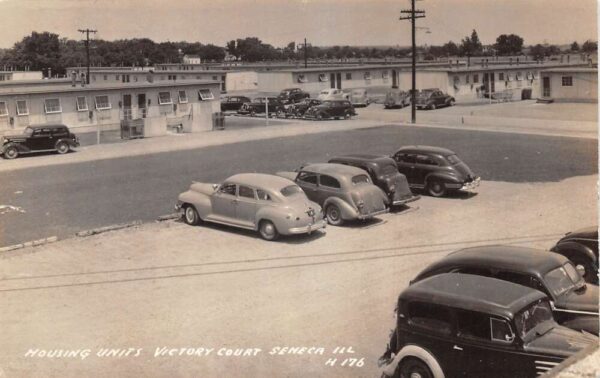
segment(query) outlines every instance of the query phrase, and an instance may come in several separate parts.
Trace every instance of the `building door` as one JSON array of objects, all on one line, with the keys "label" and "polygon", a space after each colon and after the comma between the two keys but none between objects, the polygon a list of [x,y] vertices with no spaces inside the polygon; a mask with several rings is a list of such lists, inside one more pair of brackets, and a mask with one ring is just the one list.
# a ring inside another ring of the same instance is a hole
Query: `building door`
[{"label": "building door", "polygon": [[492,93],[496,92],[495,91],[495,73],[491,72],[493,73],[490,73],[491,90]]},{"label": "building door", "polygon": [[341,73],[337,73],[336,75],[337,81],[336,85],[337,89],[342,89],[342,78]]},{"label": "building door", "polygon": [[333,89],[337,88],[336,87],[336,78],[335,73],[331,73],[330,76],[330,87]]},{"label": "building door", "polygon": [[129,94],[124,94],[123,97],[123,119],[132,119],[132,108],[131,110],[132,104],[132,96]]},{"label": "building door", "polygon": [[137,95],[138,103],[138,109],[140,113],[141,118],[145,118],[146,116],[147,111],[146,110],[146,95],[143,93]]},{"label": "building door", "polygon": [[221,90],[224,94],[225,93],[227,92],[226,85],[226,77],[227,76],[223,75],[221,77]]},{"label": "building door", "polygon": [[398,78],[396,70],[392,70],[392,88],[398,88]]},{"label": "building door", "polygon": [[543,97],[550,97],[551,95],[550,81],[550,77],[543,77]]}]

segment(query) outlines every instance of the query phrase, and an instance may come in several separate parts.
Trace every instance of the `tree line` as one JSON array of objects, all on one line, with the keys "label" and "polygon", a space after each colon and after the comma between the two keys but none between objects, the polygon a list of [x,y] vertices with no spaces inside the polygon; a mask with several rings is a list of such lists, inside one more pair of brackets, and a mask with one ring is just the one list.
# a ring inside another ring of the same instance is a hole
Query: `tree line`
[{"label": "tree line", "polygon": [[[112,41],[100,40],[92,40],[90,44],[90,61],[92,66],[150,66],[163,63],[180,63],[184,54],[199,55],[203,61],[221,62],[226,58],[248,62],[275,61],[295,61],[305,59],[347,60],[364,59],[403,58],[411,56],[411,48],[404,47],[306,46],[291,42],[280,48],[265,43],[255,36],[228,41],[224,47],[196,42],[155,42],[147,38],[124,39]],[[33,32],[8,49],[0,50],[0,69],[30,70],[43,71],[46,75],[49,68],[53,75],[65,75],[67,67],[86,65],[86,49],[83,41],[62,38],[57,34],[46,32]],[[567,50],[556,45],[541,44],[525,47],[523,38],[514,34],[503,34],[497,37],[495,44],[484,46],[474,29],[470,35],[465,37],[458,44],[450,41],[442,45],[422,46],[418,48],[419,54],[429,60],[447,57],[466,56],[520,55],[526,52],[535,60],[565,52],[590,54],[597,52],[597,41],[586,41],[580,46],[578,42],[573,42]]]}]

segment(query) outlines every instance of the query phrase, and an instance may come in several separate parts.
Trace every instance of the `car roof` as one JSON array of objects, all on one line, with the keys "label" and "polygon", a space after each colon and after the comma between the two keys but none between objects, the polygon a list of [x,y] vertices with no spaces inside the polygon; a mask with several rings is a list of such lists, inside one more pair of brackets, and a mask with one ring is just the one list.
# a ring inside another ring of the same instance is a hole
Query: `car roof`
[{"label": "car roof", "polygon": [[411,285],[400,294],[400,300],[417,300],[467,310],[476,311],[508,318],[513,318],[515,314],[531,303],[546,297],[544,293],[528,287],[493,278],[466,274],[448,273],[431,277]]},{"label": "car roof", "polygon": [[562,265],[568,261],[564,256],[552,252],[530,248],[504,245],[494,245],[492,246],[485,246],[468,248],[456,251],[451,253],[427,267],[422,273],[434,271],[451,265],[502,269],[539,275],[543,275],[555,268]]},{"label": "car roof", "polygon": [[292,181],[282,177],[268,174],[254,173],[244,173],[233,175],[224,181],[228,183],[233,183],[255,187],[260,188],[266,188],[278,191],[283,188],[292,185],[297,185]]},{"label": "car roof", "polygon": [[587,239],[593,239],[598,240],[598,227],[596,226],[592,226],[594,227],[589,227],[577,230],[569,233],[564,236],[561,240],[566,240],[578,238]]},{"label": "car roof", "polygon": [[451,150],[445,148],[433,146],[423,145],[411,145],[409,146],[403,146],[399,148],[397,152],[408,152],[417,153],[421,152],[426,153],[441,154],[439,155],[446,156],[453,155],[456,153]]},{"label": "car roof", "polygon": [[35,129],[44,128],[63,128],[67,126],[63,124],[38,124],[36,125],[29,125],[28,127]]},{"label": "car roof", "polygon": [[393,159],[389,157],[384,155],[364,154],[351,154],[349,155],[337,156],[331,159],[330,158],[330,162],[337,161],[353,162],[362,163],[372,163],[381,164],[390,163],[394,163]]},{"label": "car roof", "polygon": [[302,168],[302,170],[307,171],[311,171],[316,173],[332,175],[333,176],[343,176],[350,175],[352,176],[360,174],[365,174],[366,172],[362,169],[346,165],[333,163],[318,163],[308,165]]}]

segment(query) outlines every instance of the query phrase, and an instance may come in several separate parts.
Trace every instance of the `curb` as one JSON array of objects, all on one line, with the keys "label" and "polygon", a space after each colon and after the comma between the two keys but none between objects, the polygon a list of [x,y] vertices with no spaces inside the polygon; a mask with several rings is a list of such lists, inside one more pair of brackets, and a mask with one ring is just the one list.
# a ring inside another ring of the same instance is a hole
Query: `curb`
[{"label": "curb", "polygon": [[132,222],[126,223],[107,226],[94,229],[77,232],[75,236],[85,237],[98,234],[122,229],[141,225],[143,221],[137,220]]},{"label": "curb", "polygon": [[174,213],[170,214],[164,215],[157,217],[156,222],[161,222],[175,219],[179,219],[181,216],[181,214],[179,213]]},{"label": "curb", "polygon": [[46,244],[52,243],[57,241],[59,239],[55,236],[50,237],[26,242],[14,245],[3,247],[0,248],[0,253],[5,252],[21,249],[29,247],[40,246]]}]

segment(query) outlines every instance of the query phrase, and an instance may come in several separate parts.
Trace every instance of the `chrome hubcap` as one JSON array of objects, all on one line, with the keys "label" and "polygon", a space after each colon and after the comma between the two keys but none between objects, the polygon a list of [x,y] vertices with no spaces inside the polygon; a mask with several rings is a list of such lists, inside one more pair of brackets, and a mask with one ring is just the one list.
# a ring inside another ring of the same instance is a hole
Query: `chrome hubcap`
[{"label": "chrome hubcap", "polygon": [[337,210],[337,208],[331,207],[330,209],[329,207],[329,212],[328,212],[330,219],[334,220],[334,221],[338,219],[339,218],[339,214]]},{"label": "chrome hubcap", "polygon": [[418,372],[414,372],[410,374],[410,378],[422,378],[421,374],[418,373]]},{"label": "chrome hubcap", "polygon": [[267,223],[263,225],[263,234],[266,236],[272,236],[274,233],[274,227],[271,223]]},{"label": "chrome hubcap", "polygon": [[191,207],[187,207],[185,213],[186,219],[188,222],[189,223],[193,223],[195,219],[195,216],[194,211]]}]

